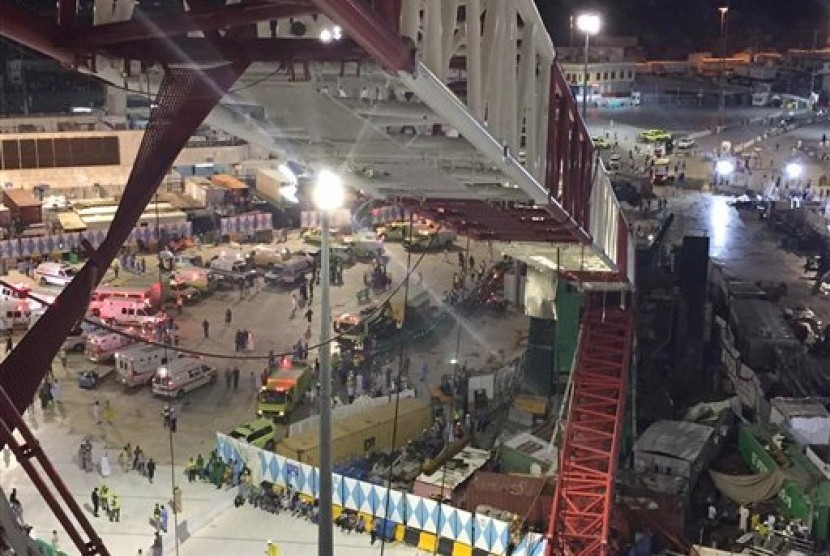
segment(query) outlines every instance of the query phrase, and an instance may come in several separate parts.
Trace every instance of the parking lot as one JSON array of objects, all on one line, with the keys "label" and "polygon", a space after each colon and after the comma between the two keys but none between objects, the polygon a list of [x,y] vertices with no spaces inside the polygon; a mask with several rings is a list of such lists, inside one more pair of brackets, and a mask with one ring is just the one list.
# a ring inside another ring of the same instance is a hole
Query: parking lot
[{"label": "parking lot", "polygon": [[[310,326],[304,315],[305,307],[292,318],[291,290],[254,287],[243,296],[238,290],[216,292],[193,305],[184,305],[180,317],[173,306],[169,309],[180,329],[180,346],[201,353],[207,363],[219,369],[219,381],[191,392],[175,404],[179,417],[175,440],[176,459],[199,452],[205,453],[211,449],[215,430],[226,432],[255,417],[255,401],[261,373],[266,364],[269,351],[289,354],[292,346],[310,330],[309,345],[314,347],[320,332],[318,289],[311,304],[314,313]],[[78,373],[96,367],[84,354],[69,353],[67,369],[57,359],[53,366],[55,377],[60,380],[63,402],[53,409],[42,410],[37,401],[26,414],[34,429],[42,422],[63,421],[73,432],[104,440],[113,450],[129,442],[141,445],[148,455],[161,462],[170,461],[170,446],[162,424],[162,411],[167,401],[152,395],[148,387],[126,388],[115,380],[115,373],[109,373],[95,390],[83,390],[77,384]],[[427,362],[429,379],[426,384],[412,379],[421,396],[429,384],[438,384],[442,374],[451,371],[458,344],[460,359],[474,369],[490,357],[509,358],[520,353],[525,337],[525,320],[520,313],[510,309],[507,314],[479,314],[469,321],[459,316],[450,332],[408,347],[412,368],[419,371]],[[458,271],[456,251],[444,253],[412,253],[411,260],[417,276],[437,302],[451,285],[453,273]],[[332,286],[332,313],[334,317],[358,307],[357,292],[363,289],[363,276],[369,266],[363,262],[344,268],[344,284]],[[406,275],[408,255],[399,244],[387,243],[386,250],[393,289]],[[138,277],[122,269],[117,279],[111,270],[104,280],[109,285],[128,285],[137,281],[144,283],[157,275],[154,256],[146,256],[146,275]],[[95,400],[110,401],[114,414],[112,423],[96,424],[92,408]],[[253,334],[253,350],[235,353],[234,336],[238,329],[246,329]],[[241,377],[237,389],[225,387],[224,370],[239,366]],[[489,259],[488,245],[470,241],[472,254],[480,261]],[[221,250],[232,250],[233,245],[202,247],[198,252],[206,261]],[[296,252],[307,247],[295,232],[288,242],[279,246]],[[32,282],[14,271],[7,279],[12,282]],[[209,339],[204,337],[202,326],[204,320],[210,323]],[[232,313],[231,324],[224,324],[227,309]],[[296,417],[307,415],[310,410],[307,404]],[[34,286],[39,292],[48,289]]]}]

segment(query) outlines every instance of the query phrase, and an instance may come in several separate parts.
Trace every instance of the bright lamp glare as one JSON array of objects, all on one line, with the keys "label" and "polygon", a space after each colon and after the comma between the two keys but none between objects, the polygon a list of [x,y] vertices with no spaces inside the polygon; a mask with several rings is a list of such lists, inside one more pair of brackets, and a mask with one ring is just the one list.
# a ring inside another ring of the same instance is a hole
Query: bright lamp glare
[{"label": "bright lamp glare", "polygon": [[580,31],[589,35],[594,35],[598,34],[601,28],[601,17],[597,14],[587,13],[585,14],[580,14],[576,20],[576,26]]},{"label": "bright lamp glare", "polygon": [[323,170],[319,172],[313,193],[313,200],[318,209],[330,211],[337,209],[343,206],[345,199],[345,191],[342,180],[338,175],[329,170]]},{"label": "bright lamp glare", "polygon": [[721,176],[727,176],[731,175],[734,171],[734,164],[729,160],[724,160],[717,161],[715,168],[717,174]]},{"label": "bright lamp glare", "polygon": [[323,29],[320,33],[320,41],[324,43],[328,43],[332,41],[333,39],[332,32],[328,29]]},{"label": "bright lamp glare", "polygon": [[340,40],[342,37],[342,28],[339,26],[334,26],[332,29],[332,35],[335,40]]},{"label": "bright lamp glare", "polygon": [[797,163],[791,162],[786,165],[785,170],[786,175],[790,179],[795,179],[799,177],[802,173],[803,169],[801,165]]}]

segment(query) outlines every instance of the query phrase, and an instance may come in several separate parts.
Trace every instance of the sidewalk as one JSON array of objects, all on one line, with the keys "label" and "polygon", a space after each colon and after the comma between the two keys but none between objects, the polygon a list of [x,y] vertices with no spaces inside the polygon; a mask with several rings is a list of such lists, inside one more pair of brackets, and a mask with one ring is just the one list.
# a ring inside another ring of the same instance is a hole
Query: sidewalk
[{"label": "sidewalk", "polygon": [[[155,503],[167,504],[169,513],[168,532],[163,535],[164,554],[175,554],[174,535],[174,518],[170,507],[171,491],[171,466],[158,465],[153,484],[135,472],[123,473],[117,463],[117,451],[107,450],[112,469],[111,475],[104,480],[97,471],[87,473],[80,470],[76,461],[80,437],[69,433],[60,425],[42,422],[36,433],[48,456],[75,499],[83,509],[113,556],[134,556],[140,547],[148,555],[154,533],[151,518]],[[268,539],[278,542],[284,555],[310,553],[317,543],[317,527],[309,522],[282,514],[277,516],[247,505],[235,510],[232,502],[237,489],[219,489],[202,482],[188,483],[180,465],[175,470],[176,485],[182,489],[183,501],[178,527],[181,556],[203,556],[207,554],[262,555]],[[22,505],[24,520],[34,528],[34,536],[49,542],[52,530],[58,529],[59,549],[69,554],[79,554],[24,471],[12,457],[10,463],[0,462],[0,482],[7,495],[15,487]],[[118,523],[110,522],[101,511],[98,518],[93,517],[90,496],[92,489],[105,483],[122,500],[121,519]],[[380,543],[370,548],[368,535],[345,535],[335,529],[334,537],[338,555],[347,556],[379,553]],[[385,551],[390,554],[416,554],[415,548],[401,546],[387,546]],[[94,453],[99,464],[103,445],[95,442]],[[177,454],[177,460],[184,461],[188,454]]]}]

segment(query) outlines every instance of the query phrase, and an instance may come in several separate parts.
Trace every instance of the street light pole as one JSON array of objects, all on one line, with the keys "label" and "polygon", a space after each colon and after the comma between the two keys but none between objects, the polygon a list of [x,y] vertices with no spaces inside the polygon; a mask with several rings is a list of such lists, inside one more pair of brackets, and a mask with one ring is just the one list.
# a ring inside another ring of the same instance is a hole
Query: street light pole
[{"label": "street light pole", "polygon": [[331,389],[330,330],[331,326],[330,287],[329,212],[322,209],[321,214],[322,235],[321,248],[321,284],[320,345],[318,354],[320,366],[320,478],[318,540],[318,556],[333,556],[332,505],[333,500],[332,485],[331,434]]},{"label": "street light pole", "polygon": [[727,47],[727,40],[726,35],[727,31],[726,22],[726,18],[729,10],[729,6],[723,6],[718,8],[720,15],[721,58],[720,70],[721,94],[721,108],[725,108],[725,98],[726,94],[725,89],[725,84],[726,62],[725,62]]},{"label": "street light pole", "polygon": [[590,36],[599,33],[601,26],[601,19],[599,15],[594,13],[585,13],[577,16],[576,21],[576,27],[585,34],[584,57],[582,88],[582,119],[586,120],[588,79],[589,50],[590,46]]},{"label": "street light pole", "polygon": [[332,483],[331,432],[331,378],[332,374],[330,345],[332,322],[330,300],[330,220],[331,212],[342,206],[345,194],[340,177],[327,170],[321,170],[318,175],[313,197],[321,216],[321,288],[320,333],[318,355],[320,366],[320,457],[318,548],[318,556],[333,556],[332,505],[333,500]]}]

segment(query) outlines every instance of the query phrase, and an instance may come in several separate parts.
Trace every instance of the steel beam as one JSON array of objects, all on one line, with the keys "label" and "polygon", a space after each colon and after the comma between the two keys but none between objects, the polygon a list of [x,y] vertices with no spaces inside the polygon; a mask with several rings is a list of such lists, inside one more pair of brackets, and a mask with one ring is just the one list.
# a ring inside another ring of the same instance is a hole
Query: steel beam
[{"label": "steel beam", "polygon": [[583,316],[579,350],[574,371],[572,394],[561,447],[557,481],[548,530],[548,554],[567,556],[605,556],[609,554],[608,538],[613,500],[613,488],[622,428],[633,337],[634,319],[631,311],[604,309],[586,309]]},{"label": "steel beam", "polygon": [[366,54],[351,39],[326,44],[316,39],[222,38],[175,37],[164,41],[149,39],[114,45],[106,48],[106,54],[127,59],[176,64],[225,62],[236,60],[242,52],[247,58],[261,62],[277,61],[281,62],[304,61],[338,62],[345,61],[359,61],[366,58]]},{"label": "steel beam", "polygon": [[108,234],[97,250],[88,245],[89,259],[72,282],[63,290],[56,300],[0,366],[0,386],[9,396],[20,414],[28,407],[62,343],[77,321],[85,314],[91,293],[101,280],[180,151],[200,124],[238,77],[247,67],[247,62],[217,66],[208,69],[188,68],[170,68],[162,83],[156,99],[157,107],[151,110],[150,122],[146,130],[128,181]]},{"label": "steel beam", "polygon": [[314,5],[330,19],[340,25],[348,36],[355,40],[359,45],[385,69],[390,72],[405,72],[410,74],[415,71],[415,59],[416,51],[414,43],[399,36],[397,28],[385,20],[383,16],[374,11],[362,0],[311,0]]},{"label": "steel beam", "polygon": [[180,35],[196,31],[206,31],[231,28],[262,21],[301,16],[315,11],[307,2],[296,1],[292,2],[256,2],[228,5],[196,12],[192,11],[179,14],[166,14],[162,16],[143,16],[139,19],[102,25],[87,29],[65,38],[69,46],[84,50],[100,49],[117,44]]},{"label": "steel beam", "polygon": [[58,24],[62,33],[70,33],[76,25],[77,17],[78,0],[58,0]]},{"label": "steel beam", "polygon": [[60,35],[60,31],[56,25],[36,16],[29,11],[12,4],[7,0],[0,0],[0,35],[39,53],[51,58],[67,66],[72,66],[75,62],[75,54],[69,50],[61,47],[56,44],[57,39]]}]

